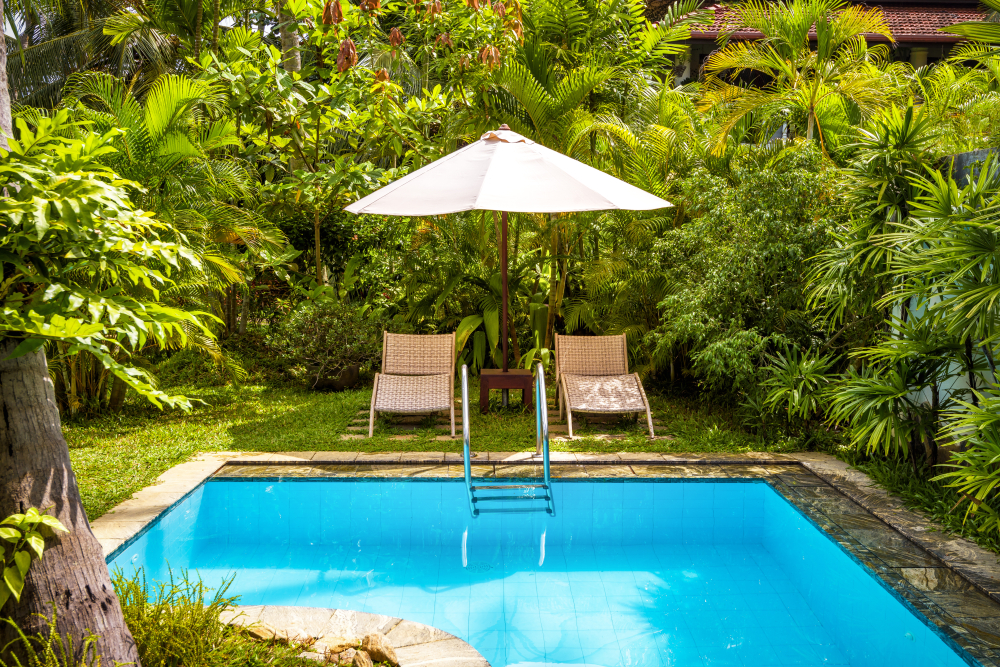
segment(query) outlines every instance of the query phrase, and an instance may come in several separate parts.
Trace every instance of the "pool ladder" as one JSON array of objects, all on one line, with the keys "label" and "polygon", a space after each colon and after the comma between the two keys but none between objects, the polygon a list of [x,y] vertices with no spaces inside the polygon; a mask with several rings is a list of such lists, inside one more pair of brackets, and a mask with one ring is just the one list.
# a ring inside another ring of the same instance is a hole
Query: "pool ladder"
[{"label": "pool ladder", "polygon": [[[533,512],[544,511],[550,515],[555,513],[550,471],[548,414],[543,365],[539,362],[536,366],[536,380],[535,384],[536,398],[536,456],[543,456],[544,479],[542,484],[534,484],[517,482],[479,485],[473,483],[471,468],[469,401],[468,390],[468,372],[466,364],[462,366],[461,373],[464,474],[470,509],[473,517],[489,512]],[[544,501],[544,506],[536,505],[517,507],[483,507],[480,503],[503,502]],[[481,491],[497,491],[497,495],[476,495]],[[515,496],[501,493],[508,490],[519,491]]]}]

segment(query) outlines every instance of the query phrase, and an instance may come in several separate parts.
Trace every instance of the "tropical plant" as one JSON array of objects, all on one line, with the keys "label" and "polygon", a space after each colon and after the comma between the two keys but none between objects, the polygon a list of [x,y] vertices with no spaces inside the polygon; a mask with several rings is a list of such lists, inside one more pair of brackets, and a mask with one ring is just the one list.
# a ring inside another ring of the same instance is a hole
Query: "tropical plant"
[{"label": "tropical plant", "polygon": [[[991,44],[1000,44],[1000,25],[992,21],[966,21],[940,28],[940,31],[965,37],[976,42]],[[1000,2],[996,0],[982,0],[983,5],[994,11],[1000,11]]]},{"label": "tropical plant", "polygon": [[92,71],[103,72],[126,81],[139,97],[143,97],[160,75],[190,70],[188,59],[211,61],[211,55],[218,53],[222,22],[249,25],[252,21],[250,14],[263,18],[260,0],[171,0],[149,3],[126,0],[67,1],[59,0],[16,0],[7,4],[8,24],[15,34],[16,41],[6,68],[16,104],[51,108],[59,103],[68,80],[75,74]]},{"label": "tropical plant", "polygon": [[[234,29],[223,41],[222,48],[240,54],[240,58],[214,65],[206,69],[206,79],[227,90],[229,108],[249,135],[249,153],[258,164],[265,183],[260,190],[260,213],[289,228],[309,226],[315,279],[323,282],[323,231],[335,223],[344,206],[401,172],[392,170],[418,165],[441,154],[441,147],[427,138],[442,113],[451,105],[451,99],[437,88],[421,97],[404,97],[401,88],[389,81],[376,82],[374,73],[354,66],[338,74],[331,53],[306,63],[300,76],[290,74],[282,68],[281,55],[244,32]],[[334,44],[337,34],[347,40],[348,28],[335,24],[309,34],[310,43],[322,54]],[[345,21],[356,27],[365,15],[358,8],[350,8]],[[299,8],[304,17],[309,7]]]},{"label": "tropical plant", "polygon": [[979,530],[1000,534],[1000,512],[998,506],[1000,487],[1000,399],[997,391],[1000,387],[993,385],[990,394],[974,394],[974,402],[961,401],[946,415],[947,423],[944,434],[955,441],[962,442],[964,446],[954,453],[949,463],[943,466],[951,469],[933,478],[955,488],[961,495],[953,510],[965,503],[965,519],[977,514],[980,520]]},{"label": "tropical plant", "polygon": [[[867,46],[865,35],[879,35],[893,42],[892,34],[881,9],[849,4],[846,0],[750,0],[735,6],[729,19],[736,30],[744,28],[762,33],[762,40],[729,42],[706,59],[705,70],[708,75],[702,106],[721,115],[714,152],[721,153],[730,134],[765,141],[786,127],[789,133],[817,142],[826,153],[841,142],[852,126],[862,123],[900,94],[901,87],[893,84],[893,78],[905,74],[905,69],[889,63],[889,50],[885,45]],[[768,82],[760,86],[740,82],[747,72]]]},{"label": "tropical plant", "polygon": [[818,311],[819,321],[831,336],[830,345],[833,349],[866,346],[887,319],[886,305],[880,305],[880,301],[891,292],[896,281],[890,272],[899,249],[899,244],[890,242],[894,233],[903,231],[909,223],[911,203],[917,195],[918,183],[932,157],[928,150],[936,135],[930,119],[910,106],[904,111],[894,108],[886,110],[873,120],[868,128],[860,130],[860,140],[851,147],[857,155],[845,174],[852,186],[847,192],[850,215],[848,225],[831,229],[832,243],[815,258],[810,269],[809,305]]},{"label": "tropical plant", "polygon": [[672,184],[677,193],[670,198],[685,202],[680,225],[663,233],[655,243],[655,265],[641,269],[647,276],[654,270],[661,272],[665,293],[659,304],[659,319],[646,338],[652,365],[657,369],[673,368],[671,376],[688,375],[722,399],[741,401],[758,393],[768,356],[792,344],[808,350],[820,334],[807,301],[807,284],[804,278],[809,259],[827,248],[826,230],[841,222],[844,196],[834,172],[820,170],[823,158],[817,147],[807,144],[796,149],[749,149],[734,156],[723,176],[715,176],[701,166]]},{"label": "tropical plant", "polygon": [[830,380],[829,373],[836,360],[831,357],[812,350],[801,351],[796,347],[790,347],[783,353],[778,353],[770,358],[770,376],[764,381],[763,386],[767,391],[764,406],[773,412],[783,413],[788,421],[806,421],[823,414],[827,390]]},{"label": "tropical plant", "polygon": [[[89,134],[83,139],[66,138],[76,131],[64,110],[49,118],[39,118],[35,131],[19,118],[19,138],[10,142],[10,151],[0,151],[0,186],[8,195],[0,201],[0,259],[3,281],[0,285],[0,378],[5,390],[0,397],[0,410],[7,416],[0,424],[0,436],[7,445],[0,452],[0,483],[9,493],[0,496],[0,515],[10,515],[25,507],[56,507],[53,516],[69,529],[28,572],[21,600],[9,613],[15,624],[0,631],[0,644],[43,629],[38,618],[53,602],[58,610],[57,630],[78,645],[91,635],[87,628],[103,628],[95,649],[106,659],[135,663],[137,655],[110,584],[100,545],[87,525],[51,391],[42,347],[46,341],[60,341],[96,357],[116,376],[155,404],[188,407],[189,400],[156,389],[144,373],[128,364],[129,351],[150,344],[165,348],[186,346],[192,331],[211,339],[204,314],[163,305],[157,299],[174,284],[170,277],[185,270],[200,271],[197,255],[179,237],[151,215],[133,207],[125,188],[134,187],[99,162],[113,151],[118,132]],[[81,606],[74,601],[99,595],[100,604]],[[159,235],[168,231],[178,240],[168,243]],[[44,486],[26,482],[44,478]]]},{"label": "tropical plant", "polygon": [[46,510],[40,511],[30,506],[24,513],[11,515],[0,521],[0,539],[6,543],[1,545],[3,575],[0,584],[0,610],[12,597],[15,603],[20,601],[25,579],[32,562],[42,558],[45,550],[45,538],[53,536],[56,531],[69,532],[57,518],[47,515]]},{"label": "tropical plant", "polygon": [[686,51],[684,41],[690,37],[690,27],[705,18],[706,14],[698,11],[699,3],[692,0],[682,0],[669,5],[665,19],[653,25],[645,19],[643,4],[634,0],[614,0],[610,2],[592,2],[577,0],[547,0],[531,5],[525,14],[527,31],[514,59],[501,70],[485,101],[486,109],[502,118],[515,130],[554,149],[582,158],[595,159],[598,146],[594,141],[586,142],[589,126],[598,115],[624,116],[640,100],[651,80],[644,72],[673,68],[672,58]]},{"label": "tropical plant", "polygon": [[[73,135],[83,138],[88,130],[109,133],[123,126],[110,142],[117,150],[101,154],[100,161],[134,184],[130,193],[139,206],[157,211],[168,227],[163,229],[166,238],[183,238],[186,246],[199,255],[198,270],[190,266],[178,273],[163,297],[175,306],[220,312],[227,332],[235,331],[237,291],[261,268],[279,270],[291,255],[286,251],[284,235],[269,221],[248,208],[256,201],[258,186],[248,162],[236,158],[230,153],[241,145],[234,122],[218,117],[225,104],[224,92],[217,86],[178,75],[161,76],[140,103],[131,87],[108,74],[93,72],[71,77],[62,105],[81,125],[70,126]],[[74,414],[81,409],[94,412],[121,409],[125,387],[113,383],[100,362],[64,347],[54,346],[49,350],[60,404]],[[213,339],[191,330],[190,341],[238,379],[243,373],[239,366],[223,355]],[[36,124],[47,114],[33,109],[21,109],[19,117]],[[131,351],[137,359],[143,350],[134,346]]]},{"label": "tropical plant", "polygon": [[164,306],[155,301],[161,291],[173,285],[169,275],[187,264],[197,267],[197,260],[183,244],[161,241],[158,234],[168,228],[132,206],[123,188],[129,184],[98,163],[100,157],[115,150],[111,145],[118,133],[92,134],[84,141],[65,140],[59,135],[71,125],[65,111],[51,119],[40,118],[35,133],[19,118],[20,140],[12,140],[0,166],[0,184],[10,195],[0,203],[0,218],[7,230],[0,241],[4,271],[0,328],[6,340],[16,342],[12,358],[38,350],[47,339],[71,343],[71,352],[85,351],[100,359],[111,372],[155,403],[187,405],[186,399],[170,397],[154,388],[143,372],[119,362],[127,344],[139,348],[151,340],[166,348],[186,345],[191,330],[211,336],[198,313]]},{"label": "tropical plant", "polygon": [[209,588],[199,579],[192,579],[187,571],[182,571],[176,578],[172,571],[166,581],[148,582],[143,570],[139,569],[130,577],[119,570],[113,574],[113,584],[119,596],[126,622],[132,630],[137,646],[141,663],[149,667],[176,667],[193,664],[213,664],[207,658],[225,645],[232,630],[220,621],[220,614],[234,606],[238,599],[227,595],[232,579],[227,579],[216,589]]},{"label": "tropical plant", "polygon": [[[864,318],[882,325],[869,329],[875,345],[855,350],[853,355],[862,368],[852,372],[832,393],[830,417],[836,422],[850,424],[852,442],[867,450],[895,456],[908,455],[917,471],[916,452],[922,450],[928,467],[938,464],[938,442],[957,439],[962,427],[942,430],[944,414],[951,423],[962,424],[959,414],[970,396],[975,404],[995,380],[993,366],[996,345],[997,297],[1000,279],[995,260],[995,201],[1000,188],[1000,170],[991,158],[979,166],[978,174],[964,182],[926,167],[923,148],[933,137],[925,118],[911,110],[888,113],[861,145],[852,173],[856,176],[855,213],[849,233],[854,239],[824,256],[814,274],[817,295],[828,300],[831,325],[842,330]],[[971,461],[979,459],[983,451],[962,454]],[[989,451],[988,438],[981,443]]]},{"label": "tropical plant", "polygon": [[[987,50],[980,44],[964,44],[957,47],[951,62],[942,62],[932,67],[923,67],[913,73],[914,86],[921,102],[920,111],[934,128],[934,141],[931,146],[935,154],[954,154],[988,147],[1000,121],[1000,89],[1000,56]],[[969,61],[979,61],[980,67],[968,67]]]},{"label": "tropical plant", "polygon": [[[190,665],[210,665],[216,667],[245,667],[249,665],[270,665],[274,667],[302,667],[304,658],[300,657],[304,646],[295,642],[263,641],[251,635],[239,622],[242,613],[238,596],[229,595],[232,578],[222,580],[212,587],[187,571],[172,572],[162,581],[147,580],[144,570],[139,569],[128,573],[116,570],[113,575],[114,587],[121,599],[124,615],[134,635],[142,665],[152,667],[178,667]],[[226,617],[237,620],[231,625],[223,621]],[[44,667],[32,665],[23,667]]]}]

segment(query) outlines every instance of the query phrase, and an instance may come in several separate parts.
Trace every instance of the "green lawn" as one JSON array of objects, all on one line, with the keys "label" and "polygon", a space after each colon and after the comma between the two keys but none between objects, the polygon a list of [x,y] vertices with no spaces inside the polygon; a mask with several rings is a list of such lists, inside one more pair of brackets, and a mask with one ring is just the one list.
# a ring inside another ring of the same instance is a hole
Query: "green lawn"
[{"label": "green lawn", "polygon": [[[153,481],[159,474],[200,451],[462,451],[460,442],[434,439],[449,432],[435,428],[431,419],[411,431],[380,420],[374,439],[341,439],[362,409],[366,425],[371,389],[331,393],[317,393],[295,388],[245,385],[239,388],[173,389],[207,403],[187,414],[177,411],[161,413],[146,405],[131,403],[123,414],[63,425],[87,514],[93,519]],[[758,440],[732,427],[726,415],[711,415],[695,402],[650,395],[658,435],[673,437],[649,441],[643,420],[594,426],[575,419],[574,430],[579,439],[551,442],[553,451],[646,451],[669,452],[704,451],[745,451],[769,449]],[[471,379],[471,446],[478,451],[524,451],[534,449],[535,416],[520,409],[519,392],[511,392],[512,406],[505,410],[499,407],[499,392],[495,392],[491,413],[482,416],[478,410],[478,382]],[[598,431],[623,435],[623,439],[601,439]],[[416,437],[403,441],[389,439],[402,433]],[[457,433],[461,433],[461,412],[456,413]]]}]

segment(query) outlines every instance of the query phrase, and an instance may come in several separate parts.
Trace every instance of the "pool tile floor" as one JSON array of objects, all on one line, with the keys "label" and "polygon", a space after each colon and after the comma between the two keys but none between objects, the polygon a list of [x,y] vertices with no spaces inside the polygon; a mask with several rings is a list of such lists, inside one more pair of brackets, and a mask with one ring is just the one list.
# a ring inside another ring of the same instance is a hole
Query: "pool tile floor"
[{"label": "pool tile floor", "polygon": [[[741,667],[800,664],[849,665],[793,584],[763,546],[733,544],[725,548],[691,545],[550,549],[542,566],[516,553],[500,551],[481,563],[469,554],[473,568],[463,568],[452,551],[430,552],[378,547],[374,552],[313,554],[300,548],[279,553],[272,548],[254,550],[235,560],[230,547],[199,555],[201,576],[208,580],[241,569],[240,603],[339,608],[405,618],[466,638],[492,664],[581,661],[599,665],[703,665],[732,664]],[[303,574],[304,562],[314,568],[319,557],[326,567]],[[420,588],[393,580],[425,582]],[[620,570],[606,569],[609,562],[619,564]]]}]

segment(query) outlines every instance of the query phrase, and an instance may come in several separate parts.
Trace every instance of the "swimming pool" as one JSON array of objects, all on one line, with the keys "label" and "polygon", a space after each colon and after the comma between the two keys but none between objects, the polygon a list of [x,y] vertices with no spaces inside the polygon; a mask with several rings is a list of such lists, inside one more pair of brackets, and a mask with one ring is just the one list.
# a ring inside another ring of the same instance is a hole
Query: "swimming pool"
[{"label": "swimming pool", "polygon": [[202,485],[114,558],[110,567],[145,568],[147,578],[165,579],[169,567],[195,570],[211,585],[235,572],[232,590],[243,603],[343,608],[397,616],[439,627],[468,641],[496,667],[533,663],[582,663],[607,666],[626,665],[780,667],[816,665],[947,667],[969,664],[947,642],[765,482],[748,480],[553,480],[554,516],[543,513],[495,513],[472,518],[462,480],[349,478],[313,480],[213,479]]}]

